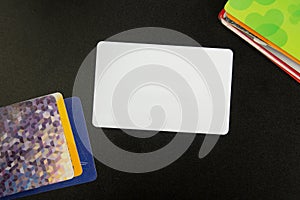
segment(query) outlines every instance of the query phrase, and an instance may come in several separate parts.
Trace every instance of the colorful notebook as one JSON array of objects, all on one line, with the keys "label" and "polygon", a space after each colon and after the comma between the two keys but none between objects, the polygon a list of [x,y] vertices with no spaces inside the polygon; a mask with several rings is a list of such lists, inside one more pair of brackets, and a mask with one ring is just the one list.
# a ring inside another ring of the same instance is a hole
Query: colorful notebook
[{"label": "colorful notebook", "polygon": [[225,11],[222,11],[219,17],[225,25],[268,57],[280,67],[298,81],[300,82],[300,52],[299,48],[300,44],[300,0],[229,0],[225,6]]},{"label": "colorful notebook", "polygon": [[74,136],[79,155],[81,164],[83,171],[81,175],[73,178],[69,180],[37,188],[33,190],[30,190],[15,194],[2,199],[1,200],[15,199],[18,198],[32,195],[71,186],[85,183],[90,182],[96,179],[97,174],[93,157],[92,150],[90,143],[84,115],[80,99],[75,97],[65,99],[65,103],[68,115]]}]

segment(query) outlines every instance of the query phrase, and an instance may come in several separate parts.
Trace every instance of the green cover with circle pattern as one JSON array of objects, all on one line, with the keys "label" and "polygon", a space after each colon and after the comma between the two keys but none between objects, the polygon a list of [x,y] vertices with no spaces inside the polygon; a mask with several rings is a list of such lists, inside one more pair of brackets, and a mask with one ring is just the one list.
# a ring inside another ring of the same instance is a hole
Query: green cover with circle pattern
[{"label": "green cover with circle pattern", "polygon": [[299,61],[300,59],[300,0],[229,0],[225,7],[226,12],[240,21],[283,50],[295,58]]}]

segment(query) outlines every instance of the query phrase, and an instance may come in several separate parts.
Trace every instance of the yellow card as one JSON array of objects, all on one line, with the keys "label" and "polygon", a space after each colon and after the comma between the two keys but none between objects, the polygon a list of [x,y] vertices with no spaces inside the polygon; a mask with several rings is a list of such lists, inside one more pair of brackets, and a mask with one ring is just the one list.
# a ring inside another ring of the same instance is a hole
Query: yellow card
[{"label": "yellow card", "polygon": [[58,111],[60,115],[62,124],[67,142],[68,147],[70,155],[74,170],[74,176],[80,176],[82,173],[82,167],[81,165],[79,156],[74,138],[71,126],[69,120],[65,105],[63,97],[61,93],[57,93],[53,94],[55,95],[57,102]]}]

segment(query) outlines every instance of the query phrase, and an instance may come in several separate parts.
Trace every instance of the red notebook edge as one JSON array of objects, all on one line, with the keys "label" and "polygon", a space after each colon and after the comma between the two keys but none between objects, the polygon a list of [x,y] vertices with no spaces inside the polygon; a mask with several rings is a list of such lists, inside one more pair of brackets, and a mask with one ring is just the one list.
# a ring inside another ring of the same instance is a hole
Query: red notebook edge
[{"label": "red notebook edge", "polygon": [[238,29],[233,26],[228,22],[224,19],[226,12],[224,8],[219,14],[218,17],[220,21],[221,21],[223,25],[236,34],[248,43],[259,51],[268,58],[275,64],[288,74],[299,83],[300,83],[300,73],[283,61],[263,47],[262,45],[258,43]]}]

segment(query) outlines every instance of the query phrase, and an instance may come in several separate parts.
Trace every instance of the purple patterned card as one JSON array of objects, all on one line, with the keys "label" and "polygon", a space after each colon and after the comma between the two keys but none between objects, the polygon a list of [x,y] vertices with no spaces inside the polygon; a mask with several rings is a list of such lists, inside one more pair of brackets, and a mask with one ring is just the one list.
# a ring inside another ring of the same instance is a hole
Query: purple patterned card
[{"label": "purple patterned card", "polygon": [[73,178],[74,172],[66,140],[57,105],[57,98],[61,95],[57,93],[41,97],[4,107],[0,108],[0,198],[4,196],[11,195],[20,192],[63,181],[68,180]]}]

